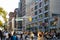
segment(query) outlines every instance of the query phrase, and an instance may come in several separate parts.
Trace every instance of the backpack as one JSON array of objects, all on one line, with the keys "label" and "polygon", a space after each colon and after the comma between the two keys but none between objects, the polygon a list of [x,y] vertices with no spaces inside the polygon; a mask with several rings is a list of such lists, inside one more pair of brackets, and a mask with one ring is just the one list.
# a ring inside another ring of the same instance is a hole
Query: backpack
[{"label": "backpack", "polygon": [[11,40],[18,40],[18,37],[16,36],[11,36]]}]

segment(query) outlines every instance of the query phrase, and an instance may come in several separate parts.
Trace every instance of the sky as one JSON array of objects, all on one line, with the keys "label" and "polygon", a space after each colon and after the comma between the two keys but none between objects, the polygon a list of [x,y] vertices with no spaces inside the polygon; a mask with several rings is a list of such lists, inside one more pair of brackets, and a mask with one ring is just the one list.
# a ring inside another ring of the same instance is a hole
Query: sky
[{"label": "sky", "polygon": [[14,9],[18,7],[18,4],[19,0],[0,0],[0,6],[4,8],[7,12],[14,11]]},{"label": "sky", "polygon": [[[0,0],[0,7],[2,7],[5,11],[6,9],[7,13],[12,12],[14,12],[14,9],[17,8],[18,8],[18,6],[19,0]],[[0,20],[3,20],[1,16],[0,15]],[[8,17],[8,16],[7,15],[7,17]]]}]

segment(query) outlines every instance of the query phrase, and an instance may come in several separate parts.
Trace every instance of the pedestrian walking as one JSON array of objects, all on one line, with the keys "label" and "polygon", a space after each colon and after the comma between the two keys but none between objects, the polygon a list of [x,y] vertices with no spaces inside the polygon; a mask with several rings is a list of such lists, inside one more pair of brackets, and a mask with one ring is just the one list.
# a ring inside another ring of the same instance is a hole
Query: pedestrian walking
[{"label": "pedestrian walking", "polygon": [[10,40],[12,35],[10,32],[8,35],[8,40]]},{"label": "pedestrian walking", "polygon": [[20,34],[20,40],[23,40],[23,36],[22,35],[24,34]]},{"label": "pedestrian walking", "polygon": [[31,40],[35,39],[34,38],[34,35],[32,31],[31,33],[30,37],[31,35]]},{"label": "pedestrian walking", "polygon": [[57,38],[55,34],[54,33],[52,40],[57,40]]},{"label": "pedestrian walking", "polygon": [[10,40],[18,40],[18,36],[17,38],[15,31],[13,34],[14,35],[12,35]]},{"label": "pedestrian walking", "polygon": [[8,31],[6,29],[3,33],[4,39],[7,40],[8,40]]},{"label": "pedestrian walking", "polygon": [[1,40],[2,40],[3,35],[1,29],[0,31],[0,36]]},{"label": "pedestrian walking", "polygon": [[8,32],[6,32],[6,34],[4,35],[6,35],[5,39],[8,40]]}]

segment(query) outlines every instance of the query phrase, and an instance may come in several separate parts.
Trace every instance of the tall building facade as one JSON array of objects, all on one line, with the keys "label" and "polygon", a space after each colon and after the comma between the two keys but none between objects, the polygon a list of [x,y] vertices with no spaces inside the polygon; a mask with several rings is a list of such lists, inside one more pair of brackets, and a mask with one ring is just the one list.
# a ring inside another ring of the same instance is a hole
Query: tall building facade
[{"label": "tall building facade", "polygon": [[9,31],[13,31],[15,27],[15,13],[14,12],[10,12],[9,15]]},{"label": "tall building facade", "polygon": [[59,12],[60,8],[60,0],[50,0],[50,12],[56,14],[60,14],[60,10]]},{"label": "tall building facade", "polygon": [[[20,18],[24,16],[26,12],[25,7],[25,0],[20,0],[18,7],[18,14],[17,18]],[[22,21],[18,21],[18,27],[17,27],[21,32],[23,27],[22,26]]]},{"label": "tall building facade", "polygon": [[15,26],[15,31],[18,27],[18,21],[16,21],[16,19],[18,16],[18,8],[15,8],[14,12],[15,16],[15,24],[14,22]]},{"label": "tall building facade", "polygon": [[[35,5],[31,3],[33,2],[30,0],[31,1],[27,0],[26,1],[26,12],[24,16],[21,18],[23,18],[23,22],[22,23],[23,29],[27,30],[26,29],[26,24],[30,23],[29,22],[28,19],[31,15],[32,17],[31,8],[31,7]],[[31,4],[32,4],[32,5],[31,6]]]},{"label": "tall building facade", "polygon": [[19,3],[20,7],[19,5],[20,9],[20,11],[21,17],[25,15],[25,9],[26,7],[25,3],[26,5],[25,1],[27,0],[20,0],[20,5]]},{"label": "tall building facade", "polygon": [[[52,13],[59,14],[59,11],[60,9],[59,9],[59,3],[60,3],[60,1],[59,0],[31,0],[30,2],[29,0],[25,0],[25,2],[26,4],[25,4],[25,15],[24,16],[27,16],[28,18],[25,18],[24,21],[22,23],[23,26],[25,26],[25,28],[28,30],[28,29],[32,31],[35,31],[38,30],[38,31],[44,31],[45,32],[45,31],[49,31],[50,28],[58,27],[54,25],[56,22],[54,21],[54,17],[52,16]],[[30,21],[28,19],[30,15],[32,17],[32,21]],[[24,6],[22,6],[20,8],[24,8]],[[21,0],[21,3],[23,0]],[[53,24],[52,27],[51,24]],[[23,11],[23,9],[21,11]],[[26,21],[25,19],[27,19]],[[21,15],[23,12],[22,12]],[[44,31],[44,30],[46,30]],[[23,4],[24,4],[24,3]],[[22,4],[21,4],[22,5]],[[58,4],[58,5],[57,5]],[[23,16],[22,17],[23,17]],[[54,26],[54,27],[53,27]]]},{"label": "tall building facade", "polygon": [[52,17],[56,17],[58,19],[56,28],[59,32],[60,28],[60,0],[50,0],[50,15],[51,13]]},{"label": "tall building facade", "polygon": [[[49,24],[50,13],[49,13],[49,0],[32,0],[28,5],[26,5],[26,15],[31,16],[32,17],[32,21],[31,22],[28,20],[28,22],[26,21],[27,23],[25,24],[26,25],[26,29],[32,30],[31,31],[36,31],[36,30],[39,30],[39,31],[44,31],[44,30],[47,31],[48,30],[48,27],[49,27],[48,24]],[[30,29],[29,28],[30,28]]]}]

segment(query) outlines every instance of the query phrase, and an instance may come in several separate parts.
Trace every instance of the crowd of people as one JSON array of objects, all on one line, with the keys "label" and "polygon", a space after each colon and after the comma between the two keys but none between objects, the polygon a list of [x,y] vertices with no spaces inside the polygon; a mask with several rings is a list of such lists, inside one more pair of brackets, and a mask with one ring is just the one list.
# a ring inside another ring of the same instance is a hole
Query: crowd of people
[{"label": "crowd of people", "polygon": [[17,38],[15,31],[13,34],[13,35],[7,31],[1,31],[0,29],[0,39],[3,40],[18,40],[18,36]]},{"label": "crowd of people", "polygon": [[[51,40],[56,40],[60,38],[60,33],[56,33],[52,31],[53,32],[45,32],[47,33],[39,32],[34,32],[36,33],[32,32],[27,32],[29,33],[25,32],[27,33],[23,33],[19,35],[21,37],[17,38],[19,37],[17,36],[15,31],[12,35],[10,32],[6,31],[1,31],[0,29],[0,39],[3,40],[1,39],[8,40],[30,40],[31,39],[32,40],[35,38],[33,37],[37,37],[37,40],[46,40],[44,39]],[[30,38],[30,39],[26,39],[29,38]]]}]

